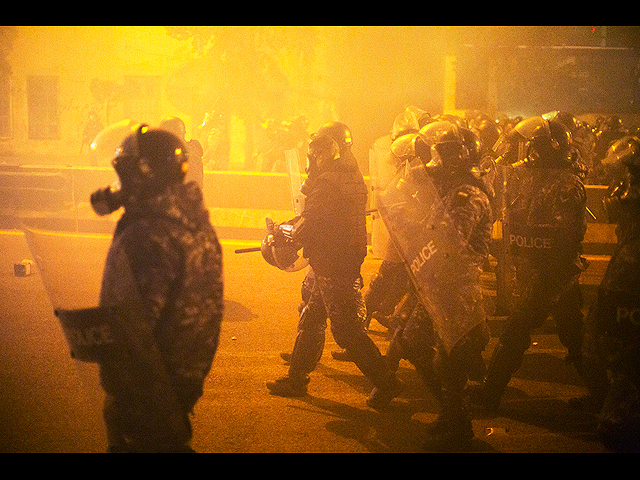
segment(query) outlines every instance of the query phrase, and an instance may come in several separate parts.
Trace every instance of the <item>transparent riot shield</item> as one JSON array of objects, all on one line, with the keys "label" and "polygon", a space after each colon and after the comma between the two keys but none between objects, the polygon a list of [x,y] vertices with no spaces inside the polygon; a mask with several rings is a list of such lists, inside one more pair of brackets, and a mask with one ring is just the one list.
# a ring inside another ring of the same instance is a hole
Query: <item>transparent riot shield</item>
[{"label": "transparent riot shield", "polygon": [[[111,331],[104,326],[103,319],[83,315],[75,322],[62,312],[91,309],[98,306],[102,273],[112,237],[107,235],[58,232],[24,229],[25,237],[53,309],[59,321],[82,385],[91,404],[98,408],[102,405],[104,395],[100,384],[97,364],[87,359],[103,355],[113,347]],[[92,353],[93,346],[96,350]]]},{"label": "transparent riot shield", "polygon": [[496,217],[492,234],[492,254],[496,260],[496,310],[499,315],[506,315],[512,310],[514,300],[515,266],[513,257],[509,250],[509,240],[511,233],[511,207],[519,195],[519,179],[517,171],[512,165],[497,162],[496,167],[494,211]]},{"label": "transparent riot shield", "polygon": [[300,170],[299,154],[297,149],[291,149],[284,152],[287,165],[288,175],[289,175],[292,200],[295,214],[300,215],[304,208],[304,203],[305,197],[300,191],[302,184],[302,176]]},{"label": "transparent riot shield", "polygon": [[595,306],[597,318],[597,330],[612,336],[622,344],[631,345],[636,352],[640,347],[640,294],[637,292],[631,292],[619,290],[605,289],[600,289],[598,293],[598,300]]},{"label": "transparent riot shield", "polygon": [[112,237],[108,235],[59,232],[24,229],[27,243],[36,263],[47,293],[54,309],[80,309],[98,306],[100,288],[103,270]]},{"label": "transparent riot shield", "polygon": [[407,163],[386,188],[378,193],[377,200],[378,209],[392,240],[404,262],[420,298],[432,320],[434,328],[448,352],[466,334],[475,326],[483,321],[482,306],[482,295],[478,281],[479,272],[462,242],[437,192],[421,162]]},{"label": "transparent riot shield", "polygon": [[371,239],[372,249],[375,256],[384,260],[392,262],[400,262],[401,260],[396,251],[390,238],[389,233],[377,208],[377,197],[379,192],[383,190],[395,176],[397,172],[397,166],[395,163],[391,149],[392,142],[390,136],[384,136],[375,141],[369,152],[369,164],[370,182],[372,218]]},{"label": "transparent riot shield", "polygon": [[[145,319],[147,314],[144,310],[131,272],[125,260],[117,265],[122,290],[128,292],[130,298],[126,304],[114,306],[99,306],[102,274],[112,240],[111,236],[103,235],[41,231],[26,229],[25,233],[28,245],[38,267],[44,285],[69,347],[71,357],[75,360],[80,379],[92,403],[101,405],[104,397],[97,365],[118,365],[110,371],[127,370],[131,375],[112,374],[110,381],[116,390],[129,392],[142,391],[147,394],[134,396],[135,408],[154,411],[148,428],[159,428],[174,438],[189,438],[188,428],[179,413],[176,394],[172,386],[153,333],[151,321]],[[148,433],[140,431],[143,436]]]}]

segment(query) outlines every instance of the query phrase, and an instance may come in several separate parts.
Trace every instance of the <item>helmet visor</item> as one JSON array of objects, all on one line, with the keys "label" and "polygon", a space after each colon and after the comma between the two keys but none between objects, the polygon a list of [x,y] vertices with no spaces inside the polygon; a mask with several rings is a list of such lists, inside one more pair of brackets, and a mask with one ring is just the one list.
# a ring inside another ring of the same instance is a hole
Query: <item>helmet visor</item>
[{"label": "helmet visor", "polygon": [[640,155],[640,139],[634,136],[626,136],[614,142],[609,148],[606,156],[602,161],[603,164],[610,165],[616,164],[620,162],[627,162],[634,157]]}]

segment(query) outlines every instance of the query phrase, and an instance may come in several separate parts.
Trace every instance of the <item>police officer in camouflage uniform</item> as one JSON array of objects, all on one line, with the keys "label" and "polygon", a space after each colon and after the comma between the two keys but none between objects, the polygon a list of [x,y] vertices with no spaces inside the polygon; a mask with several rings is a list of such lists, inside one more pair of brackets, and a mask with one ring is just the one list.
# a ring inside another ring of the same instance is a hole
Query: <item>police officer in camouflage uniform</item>
[{"label": "police officer in camouflage uniform", "polygon": [[[374,243],[374,253],[382,257],[382,261],[377,273],[372,276],[368,289],[364,296],[367,312],[366,328],[373,317],[393,334],[398,325],[393,315],[397,305],[401,302],[410,289],[410,281],[403,262],[395,250],[395,246],[388,238],[388,233],[384,232],[380,234],[386,242],[379,246]],[[409,106],[395,118],[391,134],[378,140],[379,143],[388,142],[392,144],[401,137],[416,133],[432,119],[428,113],[414,106]],[[372,163],[370,167],[373,189],[384,189],[386,185],[395,175],[402,161],[391,149],[381,152],[374,144]],[[374,224],[374,229],[379,228],[379,224]],[[373,232],[374,242],[376,238]]]},{"label": "police officer in camouflage uniform", "polygon": [[203,202],[202,192],[195,182],[183,183],[188,164],[184,143],[171,133],[143,126],[125,139],[112,163],[120,179],[121,188],[100,190],[92,195],[92,204],[97,213],[106,214],[124,206],[124,212],[117,225],[104,270],[100,299],[100,306],[129,306],[138,313],[125,318],[127,330],[138,332],[127,339],[126,352],[135,352],[100,365],[100,378],[106,394],[104,413],[110,452],[190,452],[191,426],[189,416],[203,392],[203,383],[210,370],[218,342],[223,309],[222,251]]},{"label": "police officer in camouflage uniform", "polygon": [[612,451],[640,452],[640,243],[640,137],[626,136],[612,144],[603,164],[613,166],[619,176],[611,185],[604,203],[610,222],[618,225],[616,231],[618,243],[599,287],[596,302],[591,307],[586,321],[584,350],[585,366],[583,375],[590,390],[592,403],[599,415],[598,430],[605,445]]},{"label": "police officer in camouflage uniform", "polygon": [[492,412],[497,410],[504,392],[513,374],[520,368],[525,352],[529,347],[533,330],[540,327],[550,314],[554,316],[561,342],[568,350],[568,360],[580,371],[583,328],[582,301],[579,278],[584,267],[581,255],[581,245],[586,229],[586,192],[583,184],[572,168],[571,135],[568,129],[556,120],[538,119],[539,123],[524,144],[525,148],[524,165],[516,198],[507,208],[506,220],[508,224],[507,247],[516,267],[516,288],[518,300],[507,320],[489,364],[487,373],[477,401]]},{"label": "police officer in camouflage uniform", "polygon": [[399,386],[395,375],[390,372],[379,350],[366,333],[363,323],[366,313],[361,293],[362,281],[360,270],[367,252],[366,219],[367,188],[354,157],[342,154],[337,141],[330,135],[334,129],[348,131],[344,125],[332,124],[321,129],[310,141],[308,176],[300,191],[306,196],[303,213],[293,221],[292,240],[303,248],[303,255],[308,258],[314,280],[308,283],[311,289],[307,303],[301,311],[297,334],[287,376],[267,383],[267,387],[272,394],[282,396],[302,396],[306,394],[310,374],[315,368],[322,352],[327,316],[335,342],[347,351],[348,355],[381,393],[369,403],[376,408],[378,397],[388,401],[398,392]]},{"label": "police officer in camouflage uniform", "polygon": [[[431,451],[464,451],[470,449],[473,433],[467,390],[467,382],[489,339],[480,286],[480,274],[489,252],[493,216],[486,184],[478,176],[478,160],[468,142],[470,132],[448,121],[437,121],[423,127],[415,141],[416,153],[426,165],[426,170],[456,234],[456,240],[464,254],[467,274],[462,274],[455,282],[458,288],[449,292],[454,302],[463,305],[455,314],[456,318],[448,317],[446,321],[464,325],[462,334],[452,347],[445,346],[443,334],[449,325],[436,324],[423,301],[419,303],[399,335],[393,338],[400,344],[402,355],[413,364],[429,390],[440,403],[440,413],[436,422],[427,429],[424,449]],[[446,271],[440,275],[454,277],[460,272]]]}]

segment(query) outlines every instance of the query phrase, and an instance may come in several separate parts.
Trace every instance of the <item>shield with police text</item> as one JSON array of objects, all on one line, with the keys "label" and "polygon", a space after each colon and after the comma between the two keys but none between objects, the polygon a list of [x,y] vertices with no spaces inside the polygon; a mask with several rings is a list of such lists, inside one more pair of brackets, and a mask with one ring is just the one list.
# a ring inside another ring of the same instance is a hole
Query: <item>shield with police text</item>
[{"label": "shield with police text", "polygon": [[479,272],[462,242],[459,235],[422,163],[418,161],[414,164],[407,162],[385,189],[378,194],[377,201],[378,209],[389,231],[391,238],[404,262],[421,300],[432,320],[434,329],[449,352],[460,339],[484,320],[482,305],[482,293],[479,287]]},{"label": "shield with police text", "polygon": [[114,318],[120,313],[113,307],[96,307],[87,309],[69,310],[55,309],[55,315],[59,320],[69,347],[72,358],[83,362],[94,363],[101,363],[118,359],[123,353],[123,342],[119,340],[120,331],[115,326]]},{"label": "shield with police text", "polygon": [[640,295],[635,292],[627,292],[619,290],[600,289],[598,293],[598,301],[596,304],[596,312],[598,316],[598,327],[601,332],[605,332],[610,335],[629,345],[633,345],[636,349],[640,349]]}]

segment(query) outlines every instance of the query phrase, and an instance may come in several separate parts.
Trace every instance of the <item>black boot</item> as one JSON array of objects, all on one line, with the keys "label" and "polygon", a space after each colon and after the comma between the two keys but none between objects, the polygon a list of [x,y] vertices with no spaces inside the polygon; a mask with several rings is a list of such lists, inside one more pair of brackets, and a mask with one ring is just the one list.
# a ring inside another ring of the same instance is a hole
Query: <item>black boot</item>
[{"label": "black boot", "polygon": [[434,452],[467,452],[471,450],[474,436],[468,399],[463,385],[456,385],[452,388],[442,387],[440,397],[441,413],[436,421],[427,427],[424,442],[422,446],[425,451]]},{"label": "black boot", "polygon": [[521,367],[524,352],[519,349],[511,348],[502,344],[498,344],[495,349],[492,355],[483,384],[479,392],[472,399],[474,402],[483,407],[490,413],[496,413],[499,408],[502,397],[512,376]]},{"label": "black boot", "polygon": [[384,386],[377,386],[373,388],[367,400],[367,406],[376,410],[383,410],[389,407],[393,399],[401,393],[404,388],[403,383],[394,375],[389,376],[389,379]]},{"label": "black boot", "polygon": [[266,385],[272,395],[284,397],[301,397],[307,395],[307,386],[309,382],[309,377],[305,376],[304,378],[296,379],[289,376],[286,376],[274,381],[267,382]]}]

